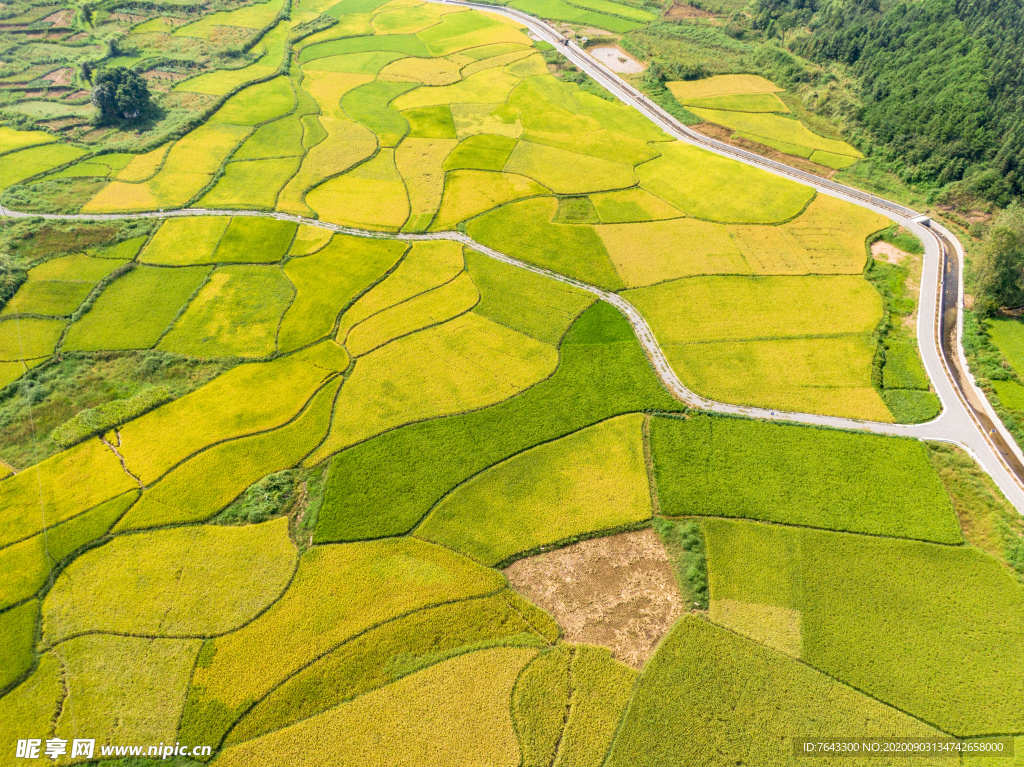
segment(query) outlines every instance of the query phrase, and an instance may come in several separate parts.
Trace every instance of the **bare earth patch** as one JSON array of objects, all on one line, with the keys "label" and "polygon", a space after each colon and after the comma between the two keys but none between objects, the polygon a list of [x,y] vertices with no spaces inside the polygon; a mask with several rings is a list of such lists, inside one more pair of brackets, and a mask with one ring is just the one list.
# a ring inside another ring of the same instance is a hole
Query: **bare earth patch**
[{"label": "bare earth patch", "polygon": [[591,48],[588,53],[593,57],[603,63],[614,72],[623,73],[637,73],[643,71],[644,66],[628,54],[617,47],[607,46]]},{"label": "bare earth patch", "polygon": [[504,571],[518,592],[552,614],[562,628],[567,641],[601,646],[610,649],[615,658],[635,668],[640,668],[675,621],[685,610],[668,557],[656,533],[651,528],[582,542],[561,549],[518,561]]},{"label": "bare earth patch", "polygon": [[709,11],[686,4],[677,2],[673,4],[670,10],[665,14],[665,18],[670,20],[696,18],[710,18],[714,15]]},{"label": "bare earth patch", "polygon": [[874,258],[894,264],[899,264],[909,256],[909,254],[893,245],[883,241],[876,241],[871,246],[871,253]]}]

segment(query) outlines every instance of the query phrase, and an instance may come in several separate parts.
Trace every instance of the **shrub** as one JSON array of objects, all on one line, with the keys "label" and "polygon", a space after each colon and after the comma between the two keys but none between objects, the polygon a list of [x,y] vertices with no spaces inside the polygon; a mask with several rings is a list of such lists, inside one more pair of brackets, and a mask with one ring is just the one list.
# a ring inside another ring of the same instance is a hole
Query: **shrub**
[{"label": "shrub", "polygon": [[131,121],[139,119],[150,107],[150,95],[146,81],[143,77],[123,67],[103,68],[92,77],[93,87],[91,98],[92,102],[100,111],[100,123],[106,123],[120,121]]},{"label": "shrub", "polygon": [[73,418],[54,430],[50,437],[62,448],[67,448],[92,436],[103,434],[110,429],[131,420],[172,399],[172,395],[168,389],[160,385],[142,392],[130,398],[115,400],[93,408],[82,410]]}]

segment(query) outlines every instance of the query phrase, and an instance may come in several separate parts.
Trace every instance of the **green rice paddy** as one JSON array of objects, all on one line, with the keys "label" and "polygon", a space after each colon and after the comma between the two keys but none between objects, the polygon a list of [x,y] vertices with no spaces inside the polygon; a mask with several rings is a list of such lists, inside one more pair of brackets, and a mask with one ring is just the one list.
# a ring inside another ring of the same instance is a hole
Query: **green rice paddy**
[{"label": "green rice paddy", "polygon": [[[91,190],[83,213],[145,212],[202,206],[203,215],[139,221],[14,221],[5,231],[10,291],[0,307],[0,432],[22,448],[4,452],[0,483],[0,735],[139,743],[209,744],[214,765],[479,765],[569,767],[687,764],[788,765],[794,736],[922,737],[1024,734],[1021,702],[1024,604],[1019,520],[968,455],[913,440],[697,414],[667,392],[624,316],[588,291],[483,255],[452,239],[405,241],[395,234],[459,231],[513,258],[625,296],[644,315],[678,376],[697,392],[728,402],[881,420],[934,403],[913,342],[892,333],[881,350],[875,335],[885,306],[865,274],[865,240],[887,222],[808,188],[673,140],[636,111],[552,75],[525,29],[496,15],[418,0],[270,1],[206,12],[131,9],[136,40],[248,41],[168,92],[197,117],[162,146],[90,156],[57,134],[0,127],[0,187],[50,173]],[[791,117],[770,81],[738,74],[669,84],[680,102],[743,135],[835,168],[857,159],[848,144],[814,135]],[[557,21],[620,34],[655,20],[660,9],[631,0],[513,0],[512,6]],[[1024,370],[1024,334],[1010,321],[993,323],[992,339],[1012,365]],[[246,211],[289,213],[375,233],[363,238]],[[183,387],[159,388],[178,364],[208,371]],[[1024,401],[1010,380],[998,386],[1004,403]],[[84,409],[61,393],[100,392]],[[137,369],[145,388],[105,371]],[[641,538],[663,557],[635,558]],[[941,755],[914,764],[959,764]]]}]

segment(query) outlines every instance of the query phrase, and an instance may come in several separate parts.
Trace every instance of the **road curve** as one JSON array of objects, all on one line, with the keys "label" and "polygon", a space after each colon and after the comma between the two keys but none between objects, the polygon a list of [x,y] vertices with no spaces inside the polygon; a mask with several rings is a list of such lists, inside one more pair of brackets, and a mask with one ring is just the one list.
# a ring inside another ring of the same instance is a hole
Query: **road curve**
[{"label": "road curve", "polygon": [[[465,244],[492,258],[584,290],[616,307],[629,320],[653,367],[669,391],[688,406],[714,412],[768,420],[813,425],[954,443],[971,454],[1020,512],[1024,513],[1024,457],[969,373],[962,347],[962,283],[957,279],[956,304],[955,359],[950,360],[942,347],[944,272],[952,264],[956,275],[962,274],[964,250],[954,235],[935,223],[926,226],[916,221],[918,213],[904,206],[785,165],[707,137],[688,128],[574,44],[560,44],[561,35],[544,22],[513,9],[457,0],[430,0],[502,15],[523,23],[538,38],[548,42],[622,102],[634,108],[672,136],[715,153],[809,185],[821,192],[876,211],[913,232],[925,246],[917,329],[918,344],[924,365],[943,406],[940,416],[928,423],[911,425],[891,424],[728,404],[706,399],[688,389],[673,371],[648,324],[637,309],[619,295],[511,257],[480,244],[461,232],[409,233],[387,233],[356,229],[279,212],[212,210],[195,208],[131,214],[32,214],[0,208],[0,215],[16,218],[39,217],[54,220],[113,220],[221,215],[272,217],[354,236],[410,241],[449,240]],[[950,247],[955,251],[956,262],[951,261]]]},{"label": "road curve", "polygon": [[[430,0],[501,15],[524,24],[534,36],[555,46],[556,50],[622,102],[640,112],[668,134],[712,152],[812,187],[820,192],[878,212],[914,233],[925,247],[925,251],[916,336],[924,365],[943,406],[939,417],[925,425],[895,426],[828,418],[747,408],[737,410],[753,417],[827,425],[956,443],[971,453],[1020,512],[1024,513],[1024,455],[971,375],[962,349],[963,275],[964,249],[954,234],[935,222],[920,223],[921,214],[903,205],[784,164],[706,136],[689,128],[571,41],[563,44],[561,34],[546,22],[515,9],[461,0]],[[954,354],[945,354],[942,347],[942,318],[950,309],[956,313]],[[955,306],[943,306],[946,271],[956,281]],[[725,412],[716,404],[712,411]]]}]

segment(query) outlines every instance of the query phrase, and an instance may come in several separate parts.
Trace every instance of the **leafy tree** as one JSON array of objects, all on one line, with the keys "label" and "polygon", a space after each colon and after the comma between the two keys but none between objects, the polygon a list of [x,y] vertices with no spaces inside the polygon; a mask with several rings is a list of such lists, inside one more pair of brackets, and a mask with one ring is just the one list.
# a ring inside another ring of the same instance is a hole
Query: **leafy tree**
[{"label": "leafy tree", "polygon": [[981,253],[975,261],[979,287],[976,306],[981,314],[986,315],[993,313],[1002,307],[1017,306],[1024,304],[1024,207],[1015,203],[998,215],[992,224],[985,239]]},{"label": "leafy tree", "polygon": [[94,86],[91,99],[93,104],[100,110],[100,122],[130,121],[138,118],[146,111],[150,104],[150,94],[145,80],[140,75],[123,67],[101,69],[93,78]]}]

